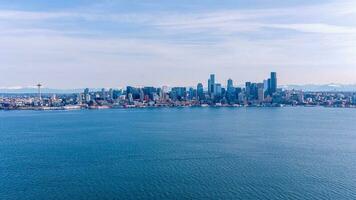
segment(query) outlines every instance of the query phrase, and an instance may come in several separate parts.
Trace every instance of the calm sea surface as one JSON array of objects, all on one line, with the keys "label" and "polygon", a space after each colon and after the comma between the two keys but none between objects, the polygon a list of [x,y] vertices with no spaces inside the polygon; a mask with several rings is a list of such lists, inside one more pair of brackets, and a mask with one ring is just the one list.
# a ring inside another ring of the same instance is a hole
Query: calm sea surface
[{"label": "calm sea surface", "polygon": [[138,109],[63,111],[0,111],[0,200],[47,200],[56,199],[60,200],[129,199],[356,199],[356,109],[308,108],[301,107],[297,108],[206,108]]}]

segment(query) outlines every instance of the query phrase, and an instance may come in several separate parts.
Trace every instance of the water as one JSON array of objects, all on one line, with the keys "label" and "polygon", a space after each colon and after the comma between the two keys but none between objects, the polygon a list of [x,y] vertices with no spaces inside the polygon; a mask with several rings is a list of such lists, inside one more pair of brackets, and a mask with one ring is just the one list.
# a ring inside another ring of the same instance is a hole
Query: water
[{"label": "water", "polygon": [[60,200],[79,199],[87,200],[98,199],[356,199],[356,109],[306,108],[294,108],[199,108],[104,110],[62,111],[22,111],[0,112],[0,199],[12,200],[17,199],[25,200],[56,199]]}]

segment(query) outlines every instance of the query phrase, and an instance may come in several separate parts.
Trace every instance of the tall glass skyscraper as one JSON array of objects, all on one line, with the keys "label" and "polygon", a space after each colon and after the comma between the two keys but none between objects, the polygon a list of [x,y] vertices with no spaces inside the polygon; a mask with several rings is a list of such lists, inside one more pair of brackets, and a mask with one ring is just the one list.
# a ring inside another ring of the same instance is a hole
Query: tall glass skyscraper
[{"label": "tall glass skyscraper", "polygon": [[204,93],[203,84],[202,83],[198,83],[197,86],[197,95],[199,100],[205,99],[204,98]]},{"label": "tall glass skyscraper", "polygon": [[276,72],[271,72],[270,83],[270,94],[272,94],[276,92],[277,90],[277,77]]},{"label": "tall glass skyscraper", "polygon": [[227,90],[230,91],[233,89],[233,80],[232,79],[228,79],[227,84]]},{"label": "tall glass skyscraper", "polygon": [[208,81],[208,91],[210,95],[213,94],[214,94],[215,90],[214,92],[215,82],[215,74],[211,74],[210,77],[210,79]]}]

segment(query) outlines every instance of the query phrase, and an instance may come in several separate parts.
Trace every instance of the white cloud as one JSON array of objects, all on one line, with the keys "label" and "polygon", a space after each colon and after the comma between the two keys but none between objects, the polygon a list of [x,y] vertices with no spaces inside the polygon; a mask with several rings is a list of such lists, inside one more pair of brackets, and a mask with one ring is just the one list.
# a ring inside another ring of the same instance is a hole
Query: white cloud
[{"label": "white cloud", "polygon": [[[51,87],[111,87],[117,85],[123,86],[127,84],[177,85],[183,82],[187,85],[192,85],[199,81],[204,81],[208,73],[215,72],[225,79],[230,77],[241,82],[247,80],[262,80],[271,70],[276,70],[282,74],[281,83],[327,82],[353,83],[356,75],[356,25],[349,19],[356,15],[356,10],[352,2],[340,3],[336,3],[314,6],[290,8],[251,10],[225,10],[188,13],[148,13],[144,14],[124,13],[97,13],[93,11],[79,12],[44,12],[0,11],[0,73],[5,74],[5,78],[0,80],[0,85],[16,85],[23,84],[30,85],[37,82],[43,82]],[[141,27],[142,33],[135,36],[126,35],[125,37],[114,36],[117,32],[109,30],[109,37],[97,30],[94,25],[101,25],[100,22],[106,22],[121,30],[121,22]],[[83,29],[77,19],[86,20],[95,28]],[[64,19],[76,26],[55,26]]]},{"label": "white cloud", "polygon": [[271,24],[264,26],[267,27],[274,28],[287,29],[291,29],[297,31],[309,33],[313,33],[332,34],[356,34],[356,27],[339,26],[317,23],[312,23],[310,24]]}]

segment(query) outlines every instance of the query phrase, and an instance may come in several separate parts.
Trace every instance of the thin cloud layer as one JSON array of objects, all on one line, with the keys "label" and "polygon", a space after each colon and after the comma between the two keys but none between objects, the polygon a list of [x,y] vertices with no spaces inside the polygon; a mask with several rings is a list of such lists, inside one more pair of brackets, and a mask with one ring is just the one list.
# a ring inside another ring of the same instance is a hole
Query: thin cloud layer
[{"label": "thin cloud layer", "polygon": [[261,80],[270,71],[275,70],[279,72],[282,83],[323,83],[328,82],[353,83],[356,75],[356,21],[356,3],[351,1],[343,2],[338,1],[332,3],[291,7],[260,9],[236,9],[236,8],[176,11],[138,11],[132,10],[125,12],[105,11],[105,4],[99,11],[91,8],[70,9],[51,11],[0,10],[0,73],[7,75],[0,81],[0,85],[6,87],[13,85],[29,85],[41,81],[52,87],[115,87],[129,84],[138,85],[193,85],[199,81],[204,81],[209,73],[217,73],[223,81],[229,77],[241,83],[247,80]]}]

